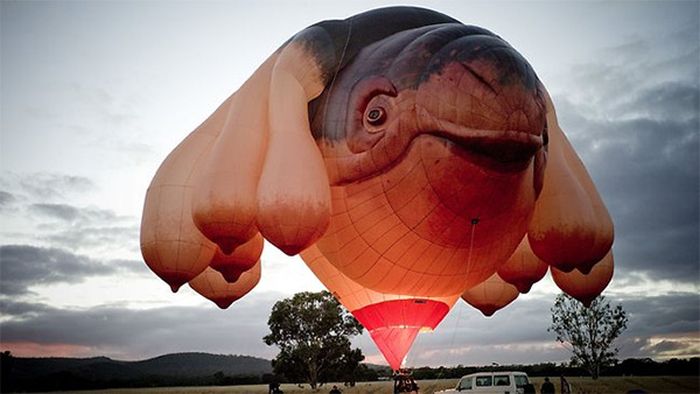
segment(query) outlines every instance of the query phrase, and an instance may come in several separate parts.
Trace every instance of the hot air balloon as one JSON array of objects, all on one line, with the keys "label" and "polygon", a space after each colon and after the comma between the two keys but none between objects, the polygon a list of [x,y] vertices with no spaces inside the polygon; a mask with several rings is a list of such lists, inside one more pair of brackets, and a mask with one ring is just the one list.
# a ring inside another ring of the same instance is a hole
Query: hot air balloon
[{"label": "hot air balloon", "polygon": [[237,281],[233,283],[228,282],[221,273],[211,268],[207,269],[189,282],[189,286],[199,294],[215,303],[219,308],[224,309],[228,308],[233,302],[239,299],[248,293],[256,286],[260,279],[261,269],[260,260],[252,268],[247,271],[242,273]]},{"label": "hot air balloon", "polygon": [[577,269],[585,273],[589,272],[595,263],[601,260],[611,248],[614,236],[613,223],[605,206],[583,164],[559,126],[552,100],[546,94],[547,110],[547,122],[549,134],[549,154],[542,193],[538,200],[533,218],[528,231],[529,242],[535,254],[551,266],[565,272]]},{"label": "hot air balloon", "polygon": [[549,266],[536,256],[531,249],[527,237],[523,237],[523,239],[516,250],[504,264],[500,265],[497,271],[498,276],[506,282],[515,286],[520,293],[528,293],[532,285],[542,279],[545,275]]},{"label": "hot air balloon", "polygon": [[365,326],[392,367],[398,367],[418,332],[434,328],[464,292],[494,277],[500,265],[505,276],[525,291],[540,274],[542,264],[515,273],[511,268],[527,238],[535,255],[554,268],[588,270],[608,252],[613,240],[612,222],[585,168],[560,129],[548,93],[527,61],[499,36],[433,11],[414,7],[390,7],[366,12],[342,20],[324,21],[304,29],[285,43],[230,97],[165,159],[147,192],[140,243],[146,264],[175,288],[199,275],[210,263],[221,270],[262,236],[288,255],[300,253],[320,279]]},{"label": "hot air balloon", "polygon": [[601,261],[594,265],[587,275],[577,270],[573,270],[567,273],[552,267],[550,269],[552,277],[557,286],[567,294],[575,298],[588,307],[595,298],[600,295],[610,282],[612,278],[614,269],[614,261],[612,251],[610,251]]},{"label": "hot air balloon", "polygon": [[420,331],[433,331],[446,315],[458,299],[459,295],[447,297],[416,297],[405,295],[380,293],[367,288],[353,281],[336,269],[320,252],[316,247],[312,246],[301,253],[303,259],[311,270],[334,296],[368,331],[372,339],[393,370],[398,370]]},{"label": "hot air balloon", "polygon": [[[468,26],[438,12],[410,7],[393,7],[365,12],[341,21],[323,21],[300,32],[273,54],[163,165],[151,188],[155,192],[160,185],[179,185],[181,194],[191,193],[191,213],[180,203],[169,209],[178,218],[190,215],[197,228],[227,255],[258,233],[290,255],[315,244],[329,261],[352,280],[380,292],[426,296],[457,294],[489,277],[511,255],[527,232],[535,254],[550,264],[565,269],[573,257],[583,255],[574,266],[583,270],[607,251],[612,239],[612,226],[593,184],[557,125],[554,110],[545,90],[527,61],[503,39],[484,29]],[[152,220],[145,220],[146,249],[161,244],[161,236]],[[163,217],[152,212],[164,209],[148,195],[144,218]],[[551,136],[551,169],[545,177],[548,132]],[[190,239],[177,238],[180,246],[201,244],[194,233]],[[537,199],[542,185],[547,185],[548,195]],[[579,245],[573,253],[559,245]]]},{"label": "hot air balloon", "polygon": [[494,274],[483,282],[469,289],[462,294],[462,299],[470,305],[479,310],[486,316],[492,316],[495,312],[511,303],[518,297],[519,293],[518,289],[514,286],[506,282],[497,274]]}]

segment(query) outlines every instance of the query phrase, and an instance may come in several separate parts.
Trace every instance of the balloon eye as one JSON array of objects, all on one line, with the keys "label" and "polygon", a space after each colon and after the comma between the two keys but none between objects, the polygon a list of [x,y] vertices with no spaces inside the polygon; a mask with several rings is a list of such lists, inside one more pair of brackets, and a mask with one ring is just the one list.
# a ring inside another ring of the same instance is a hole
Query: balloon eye
[{"label": "balloon eye", "polygon": [[386,118],[386,113],[383,107],[372,107],[366,114],[366,118],[367,122],[371,125],[376,126],[380,125],[385,122]]}]

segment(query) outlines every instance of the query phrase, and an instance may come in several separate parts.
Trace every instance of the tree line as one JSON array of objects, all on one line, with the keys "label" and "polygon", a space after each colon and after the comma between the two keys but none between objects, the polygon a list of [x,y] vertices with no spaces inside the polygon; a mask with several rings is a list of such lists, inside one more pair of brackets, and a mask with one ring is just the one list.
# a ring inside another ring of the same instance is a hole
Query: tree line
[{"label": "tree line", "polygon": [[[460,365],[453,367],[421,367],[412,369],[412,375],[417,380],[448,379],[456,379],[466,375],[478,372],[497,371],[521,371],[526,373],[530,376],[589,376],[587,369],[582,367],[571,366],[567,364],[545,363],[523,365],[521,364],[490,366],[464,366]],[[601,369],[601,376],[696,376],[700,370],[700,358],[695,357],[688,359],[671,359],[659,362],[649,358],[638,359],[634,358],[626,359],[613,365]]]}]

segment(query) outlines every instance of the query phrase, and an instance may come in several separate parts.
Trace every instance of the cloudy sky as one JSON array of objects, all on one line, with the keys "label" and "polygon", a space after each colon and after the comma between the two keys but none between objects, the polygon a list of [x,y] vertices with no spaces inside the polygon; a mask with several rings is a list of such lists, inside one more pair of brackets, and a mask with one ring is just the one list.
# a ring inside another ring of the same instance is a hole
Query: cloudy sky
[{"label": "cloudy sky", "polygon": [[[107,356],[120,359],[140,359],[173,352],[194,351],[274,357],[277,351],[261,342],[273,302],[302,290],[321,290],[321,285],[298,258],[288,258],[268,245],[263,255],[263,277],[257,289],[224,312],[185,286],[176,295],[143,264],[138,247],[140,217],[145,190],[163,157],[222,102],[284,41],[306,26],[324,19],[337,19],[392,3],[375,1],[213,2],[1,1],[0,272],[0,347],[21,356]],[[616,224],[616,273],[605,294],[629,312],[630,326],[619,341],[620,357],[684,357],[700,355],[699,176],[700,2],[468,2],[454,1],[419,3],[470,24],[482,26],[505,38],[528,59],[553,96],[562,124],[598,186]],[[407,366],[563,361],[570,355],[546,330],[557,289],[548,276],[527,295],[489,319],[460,301],[434,333],[421,334],[407,360]],[[372,362],[382,361],[366,333],[355,341]]]}]

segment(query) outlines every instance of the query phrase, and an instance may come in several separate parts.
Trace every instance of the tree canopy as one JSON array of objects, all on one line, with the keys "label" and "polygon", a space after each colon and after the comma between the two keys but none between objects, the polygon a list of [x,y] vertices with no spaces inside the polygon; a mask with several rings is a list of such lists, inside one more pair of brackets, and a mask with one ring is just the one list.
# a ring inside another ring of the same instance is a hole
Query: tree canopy
[{"label": "tree canopy", "polygon": [[626,328],[628,320],[626,313],[620,304],[612,308],[610,304],[603,296],[596,297],[588,308],[567,294],[560,294],[556,299],[554,305],[551,309],[552,315],[552,323],[548,331],[556,332],[556,340],[564,344],[569,344],[573,353],[571,360],[572,366],[580,366],[587,370],[595,380],[599,377],[601,368],[615,362],[618,349],[611,346],[613,342]]},{"label": "tree canopy", "polygon": [[359,349],[351,349],[349,338],[362,333],[362,327],[358,321],[347,312],[329,292],[324,291],[316,293],[308,292],[297,293],[293,297],[279,301],[273,307],[268,323],[271,332],[262,339],[268,345],[276,345],[281,351],[272,361],[275,373],[282,374],[289,380],[299,382],[308,382],[314,390],[319,384],[338,379],[353,381],[352,374],[364,357]]}]

